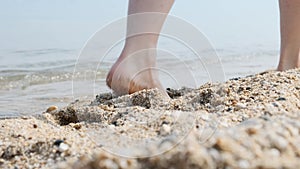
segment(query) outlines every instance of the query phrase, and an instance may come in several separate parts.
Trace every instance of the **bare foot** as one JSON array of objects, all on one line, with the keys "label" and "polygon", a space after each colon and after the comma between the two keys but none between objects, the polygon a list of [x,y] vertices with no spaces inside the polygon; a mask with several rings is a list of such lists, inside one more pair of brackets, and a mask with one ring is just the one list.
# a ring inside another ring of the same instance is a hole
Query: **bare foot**
[{"label": "bare foot", "polygon": [[107,85],[118,95],[131,94],[138,91],[145,89],[149,89],[156,88],[162,91],[163,95],[167,95],[160,82],[158,76],[158,72],[155,68],[156,58],[156,49],[148,49],[146,50],[141,50],[137,52],[133,53],[123,51],[119,58],[114,64],[108,74],[106,80]]},{"label": "bare foot", "polygon": [[[278,71],[283,71],[291,69],[299,68],[300,66],[300,59],[293,61],[289,61],[292,59],[288,58],[282,57],[285,58],[281,60],[277,68]],[[299,56],[298,58],[300,58],[300,53]],[[296,58],[298,57],[294,57],[292,58]]]}]

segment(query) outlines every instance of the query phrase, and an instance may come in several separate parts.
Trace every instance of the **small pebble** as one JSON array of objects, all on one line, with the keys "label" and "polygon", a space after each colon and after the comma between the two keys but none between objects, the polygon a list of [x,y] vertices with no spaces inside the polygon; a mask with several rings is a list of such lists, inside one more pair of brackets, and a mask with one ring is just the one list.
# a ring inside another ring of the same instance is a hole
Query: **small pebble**
[{"label": "small pebble", "polygon": [[250,135],[253,135],[257,133],[257,129],[253,128],[249,128],[245,131]]},{"label": "small pebble", "polygon": [[276,100],[279,101],[285,101],[287,99],[283,97],[280,97]]},{"label": "small pebble", "polygon": [[82,125],[78,123],[70,123],[69,125],[73,127],[74,129],[78,130],[82,128]]},{"label": "small pebble", "polygon": [[65,144],[66,143],[62,143],[59,145],[59,149],[57,149],[61,152],[64,152],[68,150],[69,149],[69,145]]},{"label": "small pebble", "polygon": [[117,164],[111,159],[106,159],[100,162],[100,166],[104,168],[117,169],[119,168]]},{"label": "small pebble", "polygon": [[200,117],[205,121],[209,120],[209,119],[208,115],[204,114]]},{"label": "small pebble", "polygon": [[58,146],[65,141],[59,139],[55,141],[54,144],[56,146]]},{"label": "small pebble", "polygon": [[278,149],[274,148],[273,147],[270,151],[270,154],[275,157],[279,157],[280,155],[280,151]]},{"label": "small pebble", "polygon": [[56,106],[50,106],[46,111],[47,113],[57,110],[59,108]]},{"label": "small pebble", "polygon": [[165,136],[169,134],[170,134],[171,130],[171,127],[169,125],[165,124],[163,124],[160,131],[160,135]]},{"label": "small pebble", "polygon": [[237,103],[236,106],[237,109],[245,109],[246,107],[246,105],[242,103]]}]

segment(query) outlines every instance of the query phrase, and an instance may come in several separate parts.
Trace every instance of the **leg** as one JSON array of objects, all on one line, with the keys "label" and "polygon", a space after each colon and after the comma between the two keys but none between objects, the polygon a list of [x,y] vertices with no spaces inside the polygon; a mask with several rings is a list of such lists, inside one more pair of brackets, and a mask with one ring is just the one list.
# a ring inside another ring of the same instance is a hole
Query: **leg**
[{"label": "leg", "polygon": [[[168,13],[174,1],[175,0],[130,0],[129,2],[128,15],[149,12],[158,12],[166,15],[134,15],[133,17],[129,17],[127,21],[127,35],[124,47],[119,57],[110,70],[106,79],[107,84],[115,93],[120,95],[123,94],[133,93],[142,89],[157,88],[164,91],[162,86],[159,81],[158,77],[158,73],[151,68],[155,67],[156,61],[156,55],[155,48],[156,48],[160,31]],[[151,32],[155,34],[147,34],[144,32]],[[135,34],[140,34],[136,36],[131,36]]]},{"label": "leg", "polygon": [[300,67],[300,1],[298,0],[279,0],[280,6],[281,29],[281,46],[280,61],[278,66],[278,70],[281,70],[279,71]]}]

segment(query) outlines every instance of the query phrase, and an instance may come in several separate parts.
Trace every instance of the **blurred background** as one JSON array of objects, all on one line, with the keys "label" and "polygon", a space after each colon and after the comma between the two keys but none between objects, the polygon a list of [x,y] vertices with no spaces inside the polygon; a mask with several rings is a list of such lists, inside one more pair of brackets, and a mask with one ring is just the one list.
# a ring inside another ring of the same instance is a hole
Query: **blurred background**
[{"label": "blurred background", "polygon": [[[75,62],[81,50],[92,35],[107,24],[120,18],[126,16],[128,1],[112,0],[106,1],[92,0],[86,1],[74,0],[1,0],[0,5],[0,85],[0,117],[7,117],[40,113],[51,105],[64,106],[74,100],[72,88],[72,80],[75,76],[77,80],[91,78],[86,76],[84,68],[73,76]],[[231,0],[223,1],[219,0],[201,1],[193,0],[188,2],[177,0],[174,5],[170,14],[179,17],[192,24],[205,34],[216,50],[222,62],[226,79],[245,76],[269,69],[275,69],[277,65],[279,52],[279,14],[277,1],[263,1],[255,0],[249,1]],[[107,65],[97,75],[95,93],[105,92],[109,91],[104,82],[105,76],[112,62],[107,60]],[[199,76],[200,81],[196,85],[200,85],[210,80],[204,75]],[[186,57],[185,48],[178,48],[178,57]],[[78,96],[91,98],[95,96],[87,96],[82,83],[83,89],[78,92]],[[116,58],[122,47],[122,43],[112,55]],[[165,44],[162,37],[159,47],[163,49]],[[162,63],[168,66],[168,60]],[[168,83],[164,83],[171,86],[164,87],[175,87]],[[175,72],[177,67],[173,66]]]}]

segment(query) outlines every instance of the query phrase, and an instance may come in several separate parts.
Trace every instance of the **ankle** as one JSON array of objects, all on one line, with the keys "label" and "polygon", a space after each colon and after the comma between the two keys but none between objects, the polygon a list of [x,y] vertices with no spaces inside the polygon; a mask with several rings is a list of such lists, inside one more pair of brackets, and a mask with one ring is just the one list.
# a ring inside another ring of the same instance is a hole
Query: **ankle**
[{"label": "ankle", "polygon": [[277,69],[280,71],[291,69],[298,68],[300,67],[300,49],[298,48],[294,48],[296,49],[283,50],[285,49],[281,50],[281,52],[280,61]]},{"label": "ankle", "polygon": [[122,51],[120,56],[118,60],[121,61],[125,59],[129,62],[142,64],[151,65],[153,66],[155,64],[156,60],[156,46],[152,45],[144,46],[146,45],[140,46],[141,45],[129,46],[125,45],[124,49]]},{"label": "ankle", "polygon": [[278,66],[277,70],[282,71],[286,70],[291,69],[299,68],[300,66],[300,59],[299,57],[296,59],[292,59],[294,60],[288,59],[280,59],[280,62]]}]

